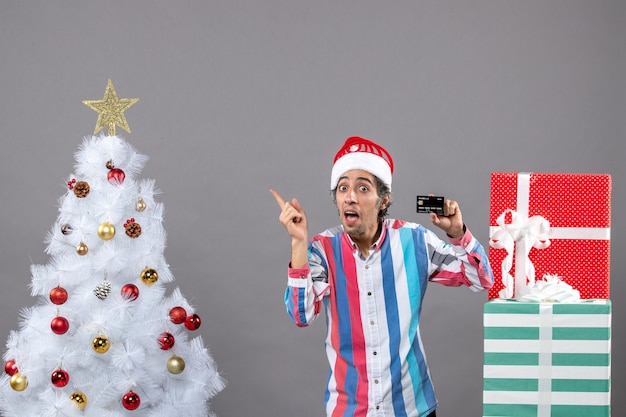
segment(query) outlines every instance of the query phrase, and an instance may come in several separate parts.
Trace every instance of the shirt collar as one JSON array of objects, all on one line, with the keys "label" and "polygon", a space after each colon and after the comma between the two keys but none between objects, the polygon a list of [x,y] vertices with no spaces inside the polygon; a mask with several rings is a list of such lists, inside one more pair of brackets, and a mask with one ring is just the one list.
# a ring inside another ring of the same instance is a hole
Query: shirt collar
[{"label": "shirt collar", "polygon": [[[382,243],[384,240],[386,236],[387,230],[385,221],[383,219],[381,227],[381,232],[379,238],[371,245],[370,250],[374,250],[372,251],[377,252],[380,250]],[[354,251],[358,250],[358,246],[357,245],[346,232],[344,234],[350,243],[353,250]]]}]

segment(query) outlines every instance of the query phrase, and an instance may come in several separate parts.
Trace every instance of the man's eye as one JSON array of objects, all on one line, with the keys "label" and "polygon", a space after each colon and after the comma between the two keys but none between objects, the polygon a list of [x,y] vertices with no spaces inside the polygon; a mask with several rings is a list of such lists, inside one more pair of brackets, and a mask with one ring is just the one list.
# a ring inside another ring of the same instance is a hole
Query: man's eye
[{"label": "man's eye", "polygon": [[363,192],[367,192],[368,191],[368,187],[363,185],[358,188]]},{"label": "man's eye", "polygon": [[340,191],[346,191],[347,187],[344,185],[340,185],[339,188]]}]

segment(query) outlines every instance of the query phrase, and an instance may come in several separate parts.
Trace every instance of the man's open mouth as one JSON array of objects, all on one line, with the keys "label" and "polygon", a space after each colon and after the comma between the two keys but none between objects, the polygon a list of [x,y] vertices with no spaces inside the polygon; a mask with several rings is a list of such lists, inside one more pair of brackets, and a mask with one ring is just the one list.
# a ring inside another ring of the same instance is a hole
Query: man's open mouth
[{"label": "man's open mouth", "polygon": [[358,213],[355,211],[347,210],[349,211],[344,211],[344,217],[346,221],[348,224],[356,222],[359,218],[360,217]]}]

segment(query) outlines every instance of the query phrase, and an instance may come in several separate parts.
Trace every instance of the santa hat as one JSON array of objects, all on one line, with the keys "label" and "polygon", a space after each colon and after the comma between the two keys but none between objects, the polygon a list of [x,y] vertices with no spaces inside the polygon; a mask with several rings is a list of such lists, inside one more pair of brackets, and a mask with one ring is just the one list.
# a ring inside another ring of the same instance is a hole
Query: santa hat
[{"label": "santa hat", "polygon": [[330,186],[331,190],[335,189],[341,176],[347,172],[355,169],[367,171],[380,179],[391,189],[392,177],[394,166],[391,155],[381,146],[367,139],[355,136],[348,138],[342,147],[335,156],[331,173],[331,179]]}]

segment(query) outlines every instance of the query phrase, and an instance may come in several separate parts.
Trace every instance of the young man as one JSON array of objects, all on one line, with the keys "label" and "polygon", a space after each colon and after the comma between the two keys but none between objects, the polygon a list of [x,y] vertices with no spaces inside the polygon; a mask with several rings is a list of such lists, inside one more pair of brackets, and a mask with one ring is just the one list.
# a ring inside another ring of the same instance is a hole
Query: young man
[{"label": "young man", "polygon": [[419,331],[422,301],[429,281],[449,286],[467,285],[472,291],[481,291],[492,287],[493,278],[484,249],[465,226],[457,202],[446,199],[443,215],[430,214],[430,220],[448,235],[450,244],[439,239],[435,234],[418,224],[385,218],[391,199],[393,161],[386,149],[366,139],[354,137],[348,139],[334,158],[330,186],[342,223],[309,239],[306,214],[296,199],[287,202],[275,190],[270,190],[282,210],[279,218],[291,238],[292,248],[285,301],[289,315],[297,326],[307,326],[325,309],[328,327],[325,345],[330,368],[325,398],[326,413],[328,417],[358,416],[413,417],[434,416],[437,405]]}]

